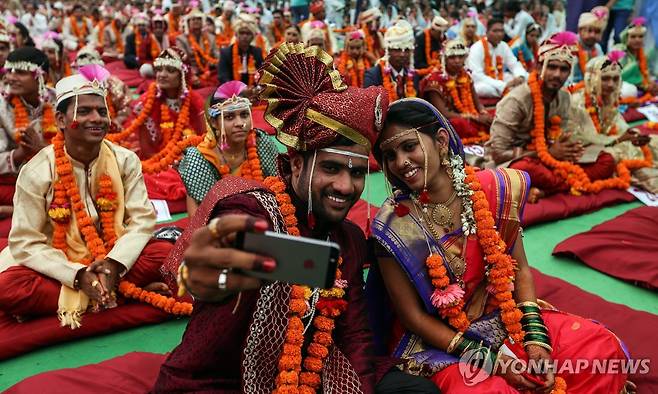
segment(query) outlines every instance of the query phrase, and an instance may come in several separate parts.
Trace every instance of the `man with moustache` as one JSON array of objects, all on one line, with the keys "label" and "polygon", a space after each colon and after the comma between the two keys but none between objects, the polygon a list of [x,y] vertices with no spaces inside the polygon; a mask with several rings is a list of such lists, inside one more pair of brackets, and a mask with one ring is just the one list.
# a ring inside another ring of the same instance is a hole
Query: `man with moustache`
[{"label": "man with moustache", "polygon": [[[571,137],[572,133],[567,127],[570,107],[570,94],[562,89],[570,74],[575,58],[577,38],[574,33],[564,32],[555,34],[543,43],[539,50],[537,68],[531,75],[528,83],[523,84],[514,89],[497,104],[495,117],[490,130],[490,139],[485,145],[485,158],[488,167],[505,166],[528,172],[533,186],[530,190],[528,201],[533,202],[546,195],[569,190],[569,186],[565,179],[557,173],[542,159],[538,157],[536,149],[536,138],[532,135],[536,124],[534,103],[533,94],[541,95],[542,105],[541,111],[544,113],[546,142],[549,154],[553,159],[576,164],[585,153],[582,144]],[[580,165],[591,181],[610,177],[615,169],[614,160],[610,154],[601,151],[594,163]],[[561,132],[554,140],[552,136],[552,120],[560,121],[559,127]],[[534,93],[529,82],[534,78],[538,81],[539,91]]]},{"label": "man with moustache", "polygon": [[[195,309],[181,343],[169,356],[162,367],[153,392],[302,392],[326,391],[346,393],[397,392],[437,392],[428,382],[389,368],[393,365],[388,359],[375,363],[363,291],[363,263],[366,258],[365,238],[360,228],[344,219],[364,189],[368,163],[369,147],[383,123],[388,102],[385,90],[377,87],[365,89],[346,86],[333,66],[332,57],[316,48],[283,43],[261,68],[262,99],[268,102],[266,117],[276,128],[278,140],[288,147],[288,153],[279,157],[279,178],[268,178],[262,183],[231,177],[222,178],[206,196],[164,267],[172,286],[179,271],[179,282],[195,299]],[[242,273],[241,269],[272,272],[285,262],[235,249],[231,241],[238,231],[263,231],[267,229],[336,242],[341,248],[340,277],[329,294],[278,282],[268,283]],[[302,298],[308,302],[307,314],[290,307]],[[328,313],[325,305],[341,305],[339,313]],[[306,331],[302,325],[313,322]]]},{"label": "man with moustache", "polygon": [[583,81],[586,64],[591,59],[603,55],[603,51],[599,42],[601,39],[602,33],[607,24],[608,18],[607,10],[598,7],[590,12],[586,12],[580,15],[578,22],[578,57],[573,69],[571,79],[571,83],[578,83]]},{"label": "man with moustache", "polygon": [[[257,69],[263,64],[263,52],[258,48],[251,44],[255,36],[258,32],[258,27],[255,19],[250,14],[244,14],[237,17],[232,30],[235,31],[235,42],[226,47],[221,49],[218,68],[218,75],[220,84],[235,80],[240,80],[250,88],[255,87],[255,76]],[[232,57],[236,55],[240,58],[237,69],[235,69],[235,61]]]},{"label": "man with moustache", "polygon": [[57,314],[62,326],[76,329],[82,325],[84,312],[116,307],[116,294],[119,281],[129,281],[146,290],[167,291],[166,286],[160,282],[159,268],[172,246],[166,241],[150,242],[156,216],[148,198],[137,155],[104,139],[110,124],[106,100],[105,78],[109,73],[97,64],[80,68],[80,73],[60,80],[56,86],[57,102],[56,122],[59,130],[50,145],[40,150],[22,169],[16,182],[15,207],[8,245],[0,254],[0,311],[19,318]]}]

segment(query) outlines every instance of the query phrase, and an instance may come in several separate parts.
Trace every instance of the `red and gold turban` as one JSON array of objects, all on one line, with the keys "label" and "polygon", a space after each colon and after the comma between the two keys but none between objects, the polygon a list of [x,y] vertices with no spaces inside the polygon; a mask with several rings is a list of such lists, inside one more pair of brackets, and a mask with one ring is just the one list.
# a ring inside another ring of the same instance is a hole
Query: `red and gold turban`
[{"label": "red and gold turban", "polygon": [[343,82],[339,73],[333,68],[333,58],[318,47],[306,47],[302,44],[283,43],[277,50],[270,53],[260,70],[261,77],[258,83],[265,88],[259,97],[268,102],[265,120],[277,130],[277,140],[290,148],[300,151],[308,151],[328,147],[342,135],[360,145],[370,148],[383,124],[388,104],[388,95],[382,87],[357,88],[349,87]]}]

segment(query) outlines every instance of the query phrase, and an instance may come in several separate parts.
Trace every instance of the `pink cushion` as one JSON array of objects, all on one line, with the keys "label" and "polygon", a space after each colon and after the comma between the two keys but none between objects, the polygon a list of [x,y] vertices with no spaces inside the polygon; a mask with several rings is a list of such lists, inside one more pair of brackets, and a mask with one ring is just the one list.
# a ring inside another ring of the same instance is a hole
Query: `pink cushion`
[{"label": "pink cushion", "polygon": [[68,341],[117,331],[144,325],[158,323],[166,320],[171,316],[166,313],[149,305],[138,303],[130,303],[98,313],[87,313],[83,315],[82,327],[74,330],[67,327],[61,327],[59,321],[56,316],[43,317],[19,323],[12,317],[0,312],[0,360],[14,357],[45,346]]},{"label": "pink cushion", "polygon": [[603,207],[620,203],[633,201],[635,199],[633,195],[623,190],[604,190],[599,193],[576,196],[564,193],[553,195],[539,200],[539,202],[534,204],[526,204],[522,221],[524,226],[550,221],[557,220],[579,215],[597,210]]}]

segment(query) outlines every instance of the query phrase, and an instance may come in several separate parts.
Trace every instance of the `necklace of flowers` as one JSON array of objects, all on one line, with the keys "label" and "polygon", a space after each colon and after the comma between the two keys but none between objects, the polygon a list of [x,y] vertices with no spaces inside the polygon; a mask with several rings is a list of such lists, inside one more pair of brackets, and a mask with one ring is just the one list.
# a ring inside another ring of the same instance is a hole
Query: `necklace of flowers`
[{"label": "necklace of flowers", "polygon": [[[240,176],[246,179],[252,179],[258,181],[263,181],[263,173],[257,150],[257,138],[255,129],[252,129],[247,136],[246,151],[247,149],[247,159],[240,165],[239,176]],[[230,174],[231,170],[227,164],[221,164],[219,170],[222,178]]]},{"label": "necklace of flowers", "polygon": [[157,94],[157,85],[154,81],[148,88],[145,97],[142,110],[132,123],[120,132],[106,135],[106,139],[112,142],[120,144],[127,138],[137,132],[138,130],[146,121],[150,117]]},{"label": "necklace of flowers", "polygon": [[[242,57],[239,53],[239,48],[236,42],[232,47],[232,63],[233,79],[238,81],[242,81],[242,70],[243,66]],[[248,49],[246,52],[247,62],[248,86],[253,86],[256,70],[254,55],[253,57]]]},{"label": "necklace of flowers", "polygon": [[[476,116],[478,112],[475,106],[471,84],[471,78],[467,72],[462,70],[458,76],[454,77],[448,76],[449,80],[445,83],[454,104],[458,112],[468,117]],[[478,132],[478,136],[472,137],[462,138],[462,142],[464,145],[475,144],[489,140],[489,135],[484,128]]]},{"label": "necklace of flowers", "polygon": [[430,73],[433,68],[439,68],[441,64],[439,55],[439,51],[431,51],[431,43],[432,39],[431,36],[430,29],[426,29],[424,32],[425,48],[424,47],[425,52],[425,56],[427,61],[428,66],[426,69],[418,71],[420,75],[425,75]]},{"label": "necklace of flowers", "polygon": [[489,77],[500,80],[503,80],[503,58],[499,55],[496,56],[496,67],[493,66],[491,53],[490,52],[489,45],[488,41],[486,37],[482,37],[480,41],[481,41],[484,51],[485,73]]},{"label": "necklace of flowers", "polygon": [[342,52],[338,62],[338,69],[340,74],[344,76],[349,76],[349,80],[350,86],[357,87],[363,87],[364,79],[365,70],[371,67],[370,62],[366,58],[362,56],[355,62],[353,58],[344,50]]},{"label": "necklace of flowers", "polygon": [[72,33],[79,39],[84,40],[88,34],[87,28],[87,24],[85,18],[82,19],[82,30],[79,28],[76,19],[73,15],[69,17]]},{"label": "necklace of flowers", "polygon": [[[160,45],[155,37],[152,33],[147,33],[147,37],[150,43],[149,48],[151,59],[156,59],[160,52],[161,52]],[[139,32],[135,32],[135,44],[137,53],[137,57],[141,60],[146,59],[146,55],[142,48],[142,36]]]},{"label": "necklace of flowers", "polygon": [[[544,164],[553,169],[553,173],[565,180],[570,187],[570,192],[575,195],[579,195],[583,192],[596,193],[605,189],[627,189],[630,185],[630,171],[637,169],[651,166],[653,158],[650,150],[646,145],[641,147],[644,158],[639,160],[620,160],[617,164],[616,169],[617,177],[599,180],[591,182],[588,176],[579,165],[566,161],[557,160],[549,153],[546,139],[544,118],[545,112],[541,90],[541,82],[538,78],[537,72],[533,71],[530,75],[528,83],[530,87],[534,108],[533,112],[535,126],[531,133],[533,146],[539,158]],[[560,124],[561,120],[559,116],[554,116],[550,119],[551,129],[556,130],[548,136],[555,141],[561,134]]]},{"label": "necklace of flowers", "polygon": [[175,17],[172,12],[168,12],[168,34],[170,42],[174,42],[175,38],[180,34],[178,30],[178,24]]},{"label": "necklace of flowers", "polygon": [[116,44],[118,53],[123,54],[124,50],[124,45],[120,31],[116,24],[116,20],[113,20],[110,25],[113,32],[116,40]]},{"label": "necklace of flowers", "polygon": [[[390,67],[387,66],[385,60],[380,60],[379,63],[381,71],[382,77],[383,85],[389,96],[389,100],[392,102],[400,99],[397,93],[397,89],[393,85],[391,78],[391,74]],[[414,87],[413,78],[411,75],[407,75],[405,87],[405,97],[416,97],[417,93]]]},{"label": "necklace of flowers", "polygon": [[363,32],[365,36],[364,41],[365,41],[367,50],[371,53],[376,55],[375,46],[375,40],[371,33],[370,34],[370,30],[367,25],[368,24],[362,24],[362,28],[361,29]]},{"label": "necklace of flowers", "polygon": [[272,30],[273,36],[275,40],[277,43],[283,40],[283,38],[284,32],[287,27],[284,23],[283,28],[283,30],[276,25],[277,24],[272,23]]},{"label": "necklace of flowers", "polygon": [[[586,110],[590,117],[593,123],[598,134],[602,133],[601,125],[599,117],[599,108],[601,108],[601,97],[598,98],[598,105],[595,105],[591,95],[587,91],[584,96],[585,98],[585,102]],[[617,125],[613,124],[607,131],[606,135],[617,135]]]},{"label": "necklace of flowers", "polygon": [[[14,121],[14,130],[15,128],[14,138],[17,143],[21,142],[23,133],[30,123],[28,112],[26,107],[22,100],[17,96],[12,96],[11,103],[13,107]],[[44,140],[48,142],[57,134],[57,130],[53,108],[50,104],[44,101],[43,106],[43,113],[41,119],[41,129]]]},{"label": "necklace of flowers", "polygon": [[[583,47],[581,43],[578,43],[578,59],[579,65],[581,72],[582,75],[584,75],[586,69],[586,65],[588,60],[587,51]],[[590,54],[589,58],[595,57],[596,55],[596,51],[594,46],[593,48],[589,50]]]},{"label": "necklace of flowers", "polygon": [[[106,174],[100,175],[98,193],[95,200],[103,233],[103,239],[99,236],[98,231],[92,220],[87,213],[74,176],[72,163],[66,156],[64,148],[65,142],[63,133],[58,133],[53,139],[56,171],[58,178],[55,183],[53,201],[47,213],[54,223],[52,246],[66,254],[68,248],[66,237],[72,213],[75,215],[79,230],[92,257],[78,262],[87,266],[94,261],[105,259],[108,252],[114,245],[117,239],[114,225],[117,202],[111,178]],[[128,298],[136,299],[175,315],[190,315],[192,311],[192,304],[178,302],[174,299],[152,292],[144,290],[129,282],[124,280],[119,283],[119,292]]]},{"label": "necklace of flowers", "polygon": [[170,110],[166,104],[161,104],[161,126],[163,134],[163,139],[164,147],[148,159],[142,161],[142,168],[144,173],[152,174],[161,172],[170,168],[172,164],[180,159],[185,148],[198,145],[203,140],[203,136],[196,135],[189,127],[189,112],[191,100],[190,95],[186,95],[179,113],[174,124],[171,118]]},{"label": "necklace of flowers", "polygon": [[[208,38],[205,34],[201,34],[202,43],[203,47],[201,47],[192,33],[188,34],[188,41],[193,49],[193,53],[195,58],[196,64],[203,73],[208,72],[211,64],[215,64],[219,61],[212,57],[210,53],[211,47]],[[202,57],[204,61],[200,61]]]},{"label": "necklace of flowers", "polygon": [[645,90],[648,88],[650,84],[648,68],[647,59],[643,48],[640,48],[637,52],[637,59],[638,65],[642,78],[642,86]]},{"label": "necklace of flowers", "polygon": [[[306,356],[302,359],[305,329],[302,319],[312,307],[309,304],[312,292],[307,286],[292,285],[289,305],[291,311],[282,352],[278,364],[278,373],[276,379],[276,387],[273,391],[274,394],[280,394],[293,392],[314,393],[321,387],[321,373],[325,359],[333,342],[332,333],[335,326],[335,320],[347,309],[347,303],[344,299],[347,281],[342,278],[341,266],[343,261],[339,256],[334,287],[319,291],[319,298],[314,308],[318,313],[312,319],[312,323],[316,330],[313,334],[313,338],[306,349]],[[295,214],[295,208],[290,197],[286,192],[285,183],[279,177],[269,177],[264,180],[264,184],[274,193],[289,234],[295,236],[300,235]]]}]

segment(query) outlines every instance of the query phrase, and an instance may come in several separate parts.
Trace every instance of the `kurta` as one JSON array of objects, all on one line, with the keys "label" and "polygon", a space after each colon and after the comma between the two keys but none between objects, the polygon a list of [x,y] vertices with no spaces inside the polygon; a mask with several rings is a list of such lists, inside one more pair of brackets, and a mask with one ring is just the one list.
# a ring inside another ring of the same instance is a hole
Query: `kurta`
[{"label": "kurta", "polygon": [[[635,86],[642,88],[643,80],[642,74],[640,70],[639,63],[637,57],[623,45],[620,45],[615,48],[625,51],[625,56],[619,61],[622,66],[622,80]],[[658,55],[654,47],[646,48],[644,50],[647,61],[647,67],[649,74],[649,80],[651,81],[655,80],[655,76],[658,75]]]},{"label": "kurta", "polygon": [[504,76],[497,76],[499,79],[492,78],[485,73],[485,55],[482,40],[475,42],[470,48],[469,54],[467,59],[466,66],[471,72],[476,90],[480,96],[501,97],[505,88],[507,82],[513,78],[520,77],[527,79],[528,73],[512,52],[507,43],[501,42],[495,47],[485,39],[488,46],[493,68],[497,70],[497,57],[502,58]]},{"label": "kurta", "polygon": [[[9,245],[0,254],[0,273],[13,265],[21,265],[54,279],[69,287],[73,287],[73,283],[78,270],[86,266],[69,261],[63,252],[51,246],[54,227],[47,210],[53,200],[53,183],[57,179],[53,146],[48,146],[39,152],[21,171],[17,180],[12,228],[9,237]],[[128,150],[108,142],[104,141],[113,151],[123,180],[125,207],[124,224],[125,234],[118,239],[106,257],[117,261],[130,270],[151,237],[155,222],[155,214],[146,192],[139,160],[135,154]],[[94,203],[96,197],[92,193],[91,182],[98,178],[97,158],[87,166],[71,159],[74,174],[81,198],[91,219],[98,228],[100,224],[99,216]]]}]

